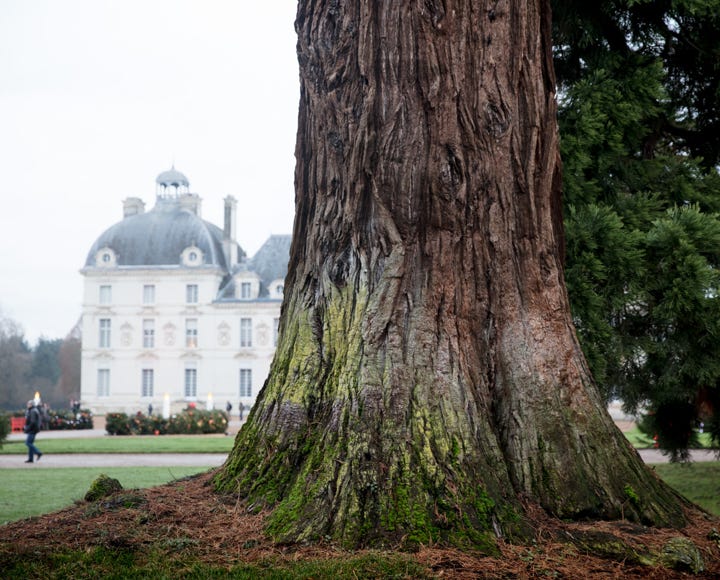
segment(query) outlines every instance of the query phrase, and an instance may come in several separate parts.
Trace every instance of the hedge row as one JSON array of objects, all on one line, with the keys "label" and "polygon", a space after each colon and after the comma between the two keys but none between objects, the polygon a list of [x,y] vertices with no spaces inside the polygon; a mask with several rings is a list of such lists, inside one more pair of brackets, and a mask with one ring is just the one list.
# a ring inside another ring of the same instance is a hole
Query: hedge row
[{"label": "hedge row", "polygon": [[[47,411],[47,417],[43,417],[43,430],[66,430],[93,429],[94,426],[92,413],[86,409],[76,412],[69,410],[51,410]],[[25,417],[25,410],[13,411],[10,416],[15,417]],[[41,409],[41,416],[45,413]]]},{"label": "hedge row", "polygon": [[182,412],[167,419],[154,415],[146,415],[140,412],[134,415],[129,415],[125,413],[106,413],[106,431],[111,435],[148,435],[179,434],[221,434],[226,433],[228,426],[228,415],[223,411],[210,411],[188,408]]},{"label": "hedge row", "polygon": [[49,411],[49,430],[92,429],[94,425],[92,413],[88,410],[82,410],[77,414],[71,411]]}]

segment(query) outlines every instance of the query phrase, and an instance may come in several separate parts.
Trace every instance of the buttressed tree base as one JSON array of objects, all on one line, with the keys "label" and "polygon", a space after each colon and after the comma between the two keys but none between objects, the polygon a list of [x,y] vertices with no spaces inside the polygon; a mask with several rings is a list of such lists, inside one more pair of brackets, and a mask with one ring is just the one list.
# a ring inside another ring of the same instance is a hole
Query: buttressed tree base
[{"label": "buttressed tree base", "polygon": [[269,532],[282,542],[329,538],[350,546],[440,541],[492,550],[496,538],[529,538],[524,505],[535,502],[557,518],[624,518],[652,525],[683,525],[684,517],[678,498],[649,471],[612,422],[592,380],[575,335],[563,279],[560,168],[548,0],[342,2],[335,0],[300,0],[296,22],[301,89],[296,157],[296,219],[277,351],[269,377],[227,461],[215,479],[217,489],[241,494],[253,508],[274,507]]}]

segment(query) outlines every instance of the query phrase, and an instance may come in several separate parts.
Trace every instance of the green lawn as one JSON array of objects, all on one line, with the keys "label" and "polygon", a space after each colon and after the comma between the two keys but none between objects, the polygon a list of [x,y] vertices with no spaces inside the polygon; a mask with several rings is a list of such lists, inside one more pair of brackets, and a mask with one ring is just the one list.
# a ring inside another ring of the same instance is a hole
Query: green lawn
[{"label": "green lawn", "polygon": [[686,464],[657,464],[652,466],[663,480],[687,498],[715,515],[720,516],[720,462],[698,462]]},{"label": "green lawn", "polygon": [[[651,448],[654,446],[654,442],[651,437],[648,436],[643,433],[636,427],[624,433],[625,437],[629,440],[634,447],[639,449],[646,448]],[[700,448],[712,448],[713,446],[709,433],[701,433],[699,436]]]},{"label": "green lawn", "polygon": [[[109,436],[93,438],[61,439],[46,439],[41,432],[36,441],[37,446],[44,452],[53,453],[230,453],[234,443],[234,437],[213,435],[169,436]],[[635,427],[624,434],[636,448],[653,448],[653,441]],[[25,454],[27,450],[23,441],[4,442],[0,450],[0,454]],[[706,433],[700,435],[700,442],[703,447],[711,447],[710,436]]]},{"label": "green lawn", "polygon": [[[234,437],[228,436],[206,435],[176,436],[112,436],[70,439],[51,439],[43,438],[42,431],[37,437],[35,444],[44,453],[162,453],[229,453],[233,447]],[[0,454],[27,454],[27,448],[22,441],[4,442],[0,450]]]},{"label": "green lawn", "polygon": [[64,508],[83,498],[93,480],[102,473],[119,480],[125,489],[152,487],[208,470],[209,466],[185,467],[110,467],[78,468],[34,469],[8,469],[0,470],[0,524],[33,516],[40,515]]},{"label": "green lawn", "polygon": [[[0,469],[0,523],[56,510],[69,505],[84,495],[93,479],[101,473],[117,478],[125,488],[150,487],[208,469],[204,466],[168,468],[143,467],[123,468],[63,468],[42,470]],[[234,437],[209,435],[203,436],[139,436],[66,439],[43,439],[41,432],[36,442],[44,453],[229,453],[234,443]],[[653,466],[659,475],[682,494],[712,513],[720,516],[720,462],[688,464],[663,464]],[[26,454],[26,448],[23,441],[3,444],[0,454]],[[625,433],[636,447],[652,447],[652,442],[636,430]]]},{"label": "green lawn", "polygon": [[[70,505],[75,501],[82,498],[93,480],[102,473],[115,478],[127,489],[156,486],[193,474],[206,471],[208,466],[162,468],[151,467],[113,468],[64,468],[37,470],[9,469],[0,470],[0,523],[54,511]],[[720,462],[705,462],[690,464],[661,464],[652,466],[661,477],[682,494],[715,515],[720,515]]]}]

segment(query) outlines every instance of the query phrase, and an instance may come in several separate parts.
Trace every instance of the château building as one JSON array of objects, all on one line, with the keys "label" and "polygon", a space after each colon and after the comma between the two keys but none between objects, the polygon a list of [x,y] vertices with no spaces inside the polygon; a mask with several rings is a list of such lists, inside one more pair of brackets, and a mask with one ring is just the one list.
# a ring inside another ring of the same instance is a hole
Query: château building
[{"label": "ch\u00e2teau building", "polygon": [[173,168],[157,176],[155,205],[149,212],[139,197],[125,199],[123,219],[103,232],[92,245],[81,273],[84,277],[82,319],[81,402],[95,413],[147,411],[150,403],[157,412],[177,411],[194,401],[200,409],[209,406],[223,409],[229,400],[236,412],[240,403],[250,408],[267,376],[276,345],[284,282],[289,254],[290,235],[272,235],[251,259],[236,242],[236,201],[231,195],[224,199],[224,222],[223,229],[201,218],[201,197],[190,192],[188,178]]}]

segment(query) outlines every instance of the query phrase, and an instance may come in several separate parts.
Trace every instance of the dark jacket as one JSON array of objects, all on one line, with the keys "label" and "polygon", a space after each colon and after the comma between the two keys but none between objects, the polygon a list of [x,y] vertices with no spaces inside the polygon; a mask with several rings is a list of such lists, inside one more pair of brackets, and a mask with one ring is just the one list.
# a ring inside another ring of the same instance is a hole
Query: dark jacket
[{"label": "dark jacket", "polygon": [[37,434],[41,429],[41,418],[40,411],[35,407],[31,407],[26,414],[25,423],[25,427],[24,429],[25,433],[32,433]]}]

